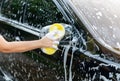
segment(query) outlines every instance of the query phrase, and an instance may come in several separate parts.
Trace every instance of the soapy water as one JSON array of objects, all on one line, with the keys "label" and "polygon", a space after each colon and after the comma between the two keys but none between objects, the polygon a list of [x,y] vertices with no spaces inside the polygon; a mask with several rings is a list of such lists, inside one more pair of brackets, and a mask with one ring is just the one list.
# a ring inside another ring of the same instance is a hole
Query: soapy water
[{"label": "soapy water", "polygon": [[[97,60],[102,62],[104,62],[100,64],[100,66],[95,67],[97,68],[97,71],[101,65],[109,66],[111,66],[116,67],[116,71],[119,67],[120,69],[120,65],[116,63],[105,59],[106,58],[102,58],[101,59],[100,54],[92,54],[89,50],[88,52],[87,48],[88,50],[87,43],[91,41],[86,40],[86,37],[85,37],[83,32],[80,32],[75,28],[70,25],[66,24],[64,24],[65,30],[66,30],[65,37],[59,42],[61,42],[59,46],[63,47],[63,48],[62,52],[64,57],[63,56],[64,60],[63,63],[64,71],[64,75],[65,81],[72,81],[75,75],[76,74],[72,74],[72,67],[74,54],[76,51],[80,51],[79,52],[84,54],[85,55],[89,57]],[[40,37],[44,36],[48,31],[47,31],[49,27],[45,27],[47,28],[39,29],[41,30],[40,33]],[[67,61],[68,55],[70,50],[73,50],[69,53],[71,53],[71,58],[69,67],[67,65]],[[105,77],[106,76],[101,75],[100,76],[99,80],[100,79],[104,81],[108,80],[110,80]],[[97,75],[96,72],[93,77],[90,79],[89,77],[89,80],[89,81],[94,80],[95,80],[95,79]],[[117,75],[116,73],[117,79],[118,81],[120,78],[119,76],[118,78],[119,72]],[[81,80],[86,81],[88,80],[87,78],[86,78]],[[86,77],[87,76],[90,74],[86,73]],[[110,75],[113,76],[113,74]],[[69,70],[67,69],[69,68]],[[99,51],[99,48],[98,49]]]},{"label": "soapy water", "polygon": [[4,70],[0,67],[0,74],[3,76],[0,76],[0,81],[18,81],[18,80],[14,78],[11,74]]},{"label": "soapy water", "polygon": [[[94,67],[90,67],[89,71],[93,70],[96,69],[94,70],[99,70],[99,67],[103,66],[101,65],[107,66],[116,67],[115,70],[119,69],[120,67],[120,65],[114,62],[107,60],[106,61],[103,57],[102,59],[99,54],[95,54],[95,55],[87,50],[88,48],[87,43],[91,41],[86,40],[86,37],[85,37],[83,32],[80,32],[70,25],[64,24],[66,31],[65,36],[61,41],[60,45],[59,46],[63,48],[62,53],[64,60],[63,64],[64,70],[64,77],[65,81],[72,81],[75,75],[76,77],[76,74],[71,72],[74,72],[72,71],[73,61],[73,57],[76,55],[75,52],[78,51],[82,53],[88,57],[95,59],[98,59],[96,60],[100,61],[104,63],[100,63],[98,66]],[[96,73],[94,73],[93,77],[88,79],[88,77],[91,75],[87,72],[85,73],[86,75],[84,76],[87,76],[83,79],[82,80],[82,81],[95,80],[96,76],[98,76],[98,74]],[[41,29],[40,30],[40,38],[45,35],[48,31],[45,30],[45,28]],[[100,75],[100,79],[103,79],[104,81],[106,80],[110,80],[108,79],[104,76],[101,73]],[[119,81],[120,77],[119,76],[120,73],[118,71],[116,74],[115,72],[117,79],[115,80]],[[68,68],[67,62],[69,54],[70,54],[71,61],[70,59],[69,63],[70,61],[70,64]],[[7,81],[7,79],[11,79],[9,75],[6,74],[5,76],[8,76],[5,78],[7,78],[6,81]],[[21,40],[20,39],[18,36],[14,38],[17,40]],[[108,74],[110,74],[110,76],[114,76],[114,75],[112,72]],[[84,66],[86,65],[84,61],[83,64]],[[3,73],[1,74],[4,74],[4,70]],[[80,67],[83,68],[84,68],[84,67]],[[82,70],[81,68],[81,70],[80,73]],[[13,81],[15,80],[10,80]],[[75,66],[77,66],[76,64]],[[46,28],[47,30],[47,27]],[[8,34],[7,35],[8,37]]]},{"label": "soapy water", "polygon": [[[72,73],[72,67],[74,54],[76,50],[82,51],[83,52],[87,50],[87,43],[85,38],[83,38],[84,36],[82,35],[84,34],[77,31],[76,33],[76,30],[70,25],[64,24],[65,29],[66,31],[65,36],[61,41],[61,42],[59,46],[63,47],[63,48],[62,52],[64,57],[63,56],[64,60],[63,63],[64,71],[64,75],[65,81],[72,81],[73,80],[73,76],[74,76]],[[41,31],[40,30],[41,34],[40,32],[40,37],[42,37],[49,31],[47,31],[49,27],[49,26],[42,29],[40,29]],[[71,54],[71,58],[69,67],[67,67],[67,60],[68,54],[71,49],[72,49]],[[69,70],[66,69],[70,68],[69,69]]]},{"label": "soapy water", "polygon": [[[82,51],[80,50],[84,51],[83,52],[87,50],[87,43],[83,35],[84,34],[77,31],[76,30],[76,29],[72,27],[70,25],[66,27],[71,27],[72,29],[71,28],[71,32],[70,36],[67,37],[71,37],[69,39],[69,44],[68,45],[64,45],[64,51],[63,49],[64,59],[64,63],[63,61],[65,76],[65,81],[73,81],[73,77],[74,75],[72,73],[72,67],[74,54],[76,50]],[[66,68],[67,70],[66,61],[67,63],[67,58],[69,51],[72,47],[71,56],[70,63],[68,73],[67,71]]]},{"label": "soapy water", "polygon": [[[72,81],[73,77],[72,72],[72,67],[73,61],[74,53],[76,49],[75,46],[76,48],[77,41],[74,39],[71,41],[75,43],[72,43],[72,45],[70,44],[66,46],[64,46],[64,51],[63,49],[64,57],[64,63],[63,61],[64,65],[63,63],[64,67],[65,77],[65,81]],[[71,58],[70,63],[69,71],[68,74],[69,72],[69,77],[67,79],[67,73],[66,66],[68,53],[71,46],[74,46],[72,50]]]},{"label": "soapy water", "polygon": [[[80,30],[80,32],[74,27],[69,26],[71,25],[67,25],[65,26],[66,32],[65,37],[62,39],[59,46],[62,47],[63,47],[63,52],[62,50],[64,57],[64,63],[63,61],[65,76],[65,81],[70,80],[68,81],[72,81],[72,80],[74,76],[72,73],[72,66],[73,58],[75,55],[75,51],[78,51],[91,58],[96,59],[100,61],[104,62],[104,63],[101,63],[100,66],[99,66],[92,68],[93,69],[97,69],[98,71],[99,67],[103,65],[106,66],[115,66],[117,71],[118,68],[120,68],[120,65],[116,63],[109,61],[108,61],[109,59],[111,60],[112,59],[113,60],[116,58],[111,58],[111,59],[108,56],[108,59],[108,60],[105,60],[107,57],[103,54],[101,55],[105,57],[104,58],[100,58],[100,55],[98,54],[94,55],[86,49],[88,49],[87,43],[90,42],[86,40],[86,36],[85,38],[83,34]],[[6,73],[3,69],[0,69],[0,70],[2,73],[3,75],[4,73],[5,81],[15,81],[9,76],[11,75],[7,75],[10,73]],[[69,70],[67,73],[67,68],[68,68],[66,63],[68,56],[68,54],[71,49],[73,51],[69,53],[71,53],[71,58],[70,63]],[[44,29],[40,28],[40,38],[45,35],[48,31],[45,30],[47,29],[42,28]],[[91,80],[93,81],[97,75],[97,73],[95,73],[93,77],[94,78],[89,79],[89,80],[86,78],[81,81],[91,81]],[[101,75],[100,74],[100,78],[105,81],[108,80],[108,81],[110,80],[105,78],[107,77],[105,77]],[[119,81],[120,79],[119,75],[120,75],[119,73],[116,73],[116,75],[117,79],[115,80]],[[19,37],[16,37],[16,40],[20,40]],[[89,75],[86,71],[86,76],[90,76]],[[110,73],[110,76],[113,76],[113,73]],[[85,67],[84,61],[83,64]],[[105,63],[106,63],[107,64],[103,64]],[[1,0],[3,1],[5,0]],[[24,16],[23,18],[25,18]],[[15,21],[14,23],[16,23]],[[11,21],[12,23],[12,20]],[[23,21],[24,23],[24,20]]]},{"label": "soapy water", "polygon": [[[64,56],[63,59],[64,57],[63,67],[64,67],[65,81],[72,81],[73,77],[72,72],[72,66],[74,54],[74,52],[80,47],[81,43],[80,45],[81,40],[79,43],[79,41],[82,36],[82,34],[78,37],[77,33],[76,32],[72,26],[70,25],[61,23],[65,28],[65,32],[66,30],[64,38],[60,41],[60,45],[59,46],[63,47],[63,51],[62,52]],[[40,37],[39,35],[40,38],[44,36],[48,33],[49,26],[47,26],[41,29],[40,30]],[[67,59],[69,51],[71,48],[72,46],[72,50],[70,63],[69,72],[67,72],[67,65],[66,62],[67,64]],[[83,39],[82,37],[82,41],[86,41]],[[85,47],[86,45],[86,43],[84,42]],[[81,48],[83,48],[82,46]],[[86,47],[85,48],[86,50]]]}]

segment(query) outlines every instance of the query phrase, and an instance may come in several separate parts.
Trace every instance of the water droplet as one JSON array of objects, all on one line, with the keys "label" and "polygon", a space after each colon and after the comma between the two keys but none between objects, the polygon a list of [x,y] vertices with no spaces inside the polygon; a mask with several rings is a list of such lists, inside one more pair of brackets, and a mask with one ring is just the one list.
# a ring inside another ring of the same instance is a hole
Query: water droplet
[{"label": "water droplet", "polygon": [[114,17],[117,18],[118,17],[115,13]]},{"label": "water droplet", "polygon": [[100,11],[95,14],[98,16],[102,16],[102,13]]}]

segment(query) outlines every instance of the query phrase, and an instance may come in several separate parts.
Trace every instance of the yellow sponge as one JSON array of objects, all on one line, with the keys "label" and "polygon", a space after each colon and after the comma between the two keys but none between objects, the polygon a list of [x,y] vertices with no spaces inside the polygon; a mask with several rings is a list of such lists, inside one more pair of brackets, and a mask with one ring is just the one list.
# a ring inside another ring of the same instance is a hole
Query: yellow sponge
[{"label": "yellow sponge", "polygon": [[[49,32],[52,32],[57,31],[57,35],[56,33],[55,38],[61,39],[65,34],[65,29],[63,25],[59,23],[55,23],[55,24],[50,25],[49,30]],[[53,48],[43,48],[42,51],[48,55],[53,55],[57,50]]]}]

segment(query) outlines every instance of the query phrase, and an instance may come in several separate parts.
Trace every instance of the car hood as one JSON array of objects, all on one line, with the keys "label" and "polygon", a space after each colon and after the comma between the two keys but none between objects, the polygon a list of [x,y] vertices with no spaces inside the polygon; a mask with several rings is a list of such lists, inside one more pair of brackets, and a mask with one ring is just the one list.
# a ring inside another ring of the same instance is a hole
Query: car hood
[{"label": "car hood", "polygon": [[54,0],[54,1],[58,7],[67,19],[71,22],[73,20],[69,17],[71,16],[74,17],[74,20],[80,22],[80,23],[82,22],[85,27],[93,37],[100,45],[113,52],[116,54],[120,55],[120,35],[119,37],[120,31],[120,1],[118,0],[114,1],[114,0],[83,0]]}]

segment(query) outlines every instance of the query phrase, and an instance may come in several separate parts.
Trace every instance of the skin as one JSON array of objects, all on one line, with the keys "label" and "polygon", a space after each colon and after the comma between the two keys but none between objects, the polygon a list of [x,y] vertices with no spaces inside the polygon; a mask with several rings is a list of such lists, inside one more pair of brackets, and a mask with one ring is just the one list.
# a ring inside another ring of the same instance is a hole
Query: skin
[{"label": "skin", "polygon": [[9,42],[4,39],[3,36],[0,35],[0,52],[5,53],[11,53],[20,52],[24,52],[35,49],[39,48],[52,47],[54,43],[54,40],[50,39],[46,36],[41,39],[37,40],[27,41],[17,41]]}]

